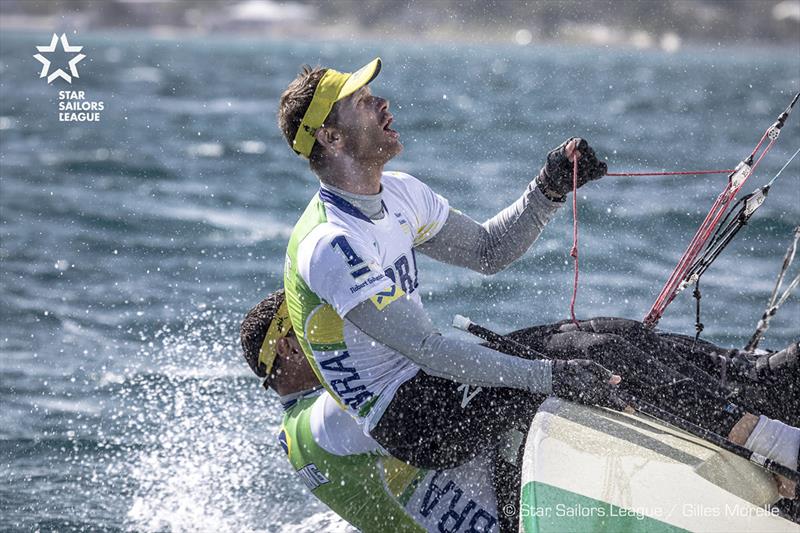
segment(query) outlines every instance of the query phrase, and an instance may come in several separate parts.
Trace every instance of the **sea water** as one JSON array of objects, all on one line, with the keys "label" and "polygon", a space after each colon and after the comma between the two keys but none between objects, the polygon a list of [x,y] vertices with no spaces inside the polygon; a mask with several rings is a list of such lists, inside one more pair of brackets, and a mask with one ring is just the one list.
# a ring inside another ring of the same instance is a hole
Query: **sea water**
[{"label": "sea water", "polygon": [[[281,413],[275,396],[263,390],[241,357],[237,331],[244,312],[281,284],[284,252],[293,224],[318,186],[304,161],[292,154],[278,131],[275,114],[279,95],[304,62],[351,70],[380,55],[385,64],[372,92],[388,98],[405,151],[387,167],[412,173],[449,199],[450,204],[482,222],[516,199],[541,166],[548,151],[570,136],[585,136],[614,172],[733,168],[752,148],[800,86],[800,66],[795,49],[715,46],[691,47],[669,54],[656,51],[547,45],[517,46],[358,41],[296,43],[220,37],[157,39],[138,34],[69,34],[86,56],[73,83],[40,79],[35,46],[49,43],[50,33],[0,33],[0,320],[0,530],[346,531],[346,527],[313,498],[290,468],[276,439]],[[720,176],[607,178],[580,189],[579,200],[581,277],[576,309],[578,316],[643,317],[726,179]],[[455,312],[500,331],[565,319],[572,289],[571,216],[568,205],[555,217],[531,251],[505,271],[490,278],[420,258],[420,291],[434,322],[446,335]],[[743,347],[764,308],[794,226],[800,223],[800,163],[794,162],[775,184],[767,201],[702,279],[704,338],[732,347]],[[765,183],[800,145],[799,110],[743,192]],[[105,103],[97,122],[59,122],[59,90],[84,91],[84,100]],[[780,311],[762,346],[777,349],[798,338],[800,309],[795,298]],[[694,333],[694,304],[688,289],[668,309],[660,326],[676,332]]]}]

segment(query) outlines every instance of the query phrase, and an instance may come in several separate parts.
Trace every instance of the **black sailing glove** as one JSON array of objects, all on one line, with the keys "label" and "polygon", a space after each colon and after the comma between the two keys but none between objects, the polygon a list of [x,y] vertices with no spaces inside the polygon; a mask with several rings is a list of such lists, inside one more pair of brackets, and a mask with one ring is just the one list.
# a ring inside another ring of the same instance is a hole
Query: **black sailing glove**
[{"label": "black sailing glove", "polygon": [[578,161],[578,175],[577,186],[580,187],[588,182],[601,178],[607,171],[606,163],[598,160],[596,154],[585,139],[578,138],[570,138],[558,147],[548,153],[546,164],[542,168],[536,180],[539,188],[548,198],[554,201],[564,201],[567,193],[573,189],[573,162],[567,157],[566,150],[567,144],[574,139],[576,140],[576,149],[581,154]]},{"label": "black sailing glove", "polygon": [[617,386],[608,383],[612,376],[612,372],[595,362],[587,359],[573,359],[571,360],[553,360],[552,383],[553,394],[567,400],[585,404],[598,405],[619,409],[623,409],[627,403],[619,398]]}]

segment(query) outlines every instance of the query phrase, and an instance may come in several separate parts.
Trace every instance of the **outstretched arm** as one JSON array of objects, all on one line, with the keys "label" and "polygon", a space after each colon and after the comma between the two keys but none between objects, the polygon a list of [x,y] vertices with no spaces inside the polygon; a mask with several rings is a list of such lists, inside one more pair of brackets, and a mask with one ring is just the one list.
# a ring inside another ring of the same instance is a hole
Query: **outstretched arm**
[{"label": "outstretched arm", "polygon": [[442,262],[467,268],[485,274],[493,274],[502,270],[525,253],[538,237],[561,203],[548,200],[536,186],[535,182],[531,182],[521,197],[494,217],[481,224],[456,210],[451,209],[446,222],[438,234],[433,238],[417,247],[420,252]]},{"label": "outstretched arm", "polygon": [[535,180],[528,185],[524,194],[510,206],[482,224],[455,210],[450,210],[447,220],[437,235],[416,247],[423,253],[442,262],[469,268],[484,274],[493,274],[502,270],[525,253],[538,237],[545,226],[572,188],[574,159],[578,156],[578,186],[602,177],[607,169],[605,163],[598,161],[593,149],[583,139],[570,139],[548,154],[547,161]]},{"label": "outstretched arm", "polygon": [[576,401],[593,404],[610,401],[615,397],[615,390],[620,378],[601,366],[589,360],[532,360],[506,354],[478,345],[444,337],[434,327],[421,305],[408,298],[400,298],[380,310],[370,301],[363,302],[348,312],[345,318],[372,339],[397,351],[416,363],[428,374],[475,386],[505,387],[526,390],[534,394],[555,394]]},{"label": "outstretched arm", "polygon": [[427,314],[419,303],[407,298],[401,298],[380,310],[369,300],[362,302],[347,313],[345,318],[372,339],[399,352],[417,364],[428,374],[476,386],[499,386],[527,390],[533,393],[549,394],[552,390],[551,361],[529,360],[501,353],[479,345],[444,337],[436,330]]}]

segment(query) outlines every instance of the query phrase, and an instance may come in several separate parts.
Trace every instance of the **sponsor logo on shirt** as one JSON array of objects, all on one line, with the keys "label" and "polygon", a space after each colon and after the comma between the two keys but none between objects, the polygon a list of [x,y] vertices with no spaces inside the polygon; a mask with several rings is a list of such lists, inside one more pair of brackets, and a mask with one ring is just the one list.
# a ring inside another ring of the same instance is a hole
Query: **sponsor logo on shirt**
[{"label": "sponsor logo on shirt", "polygon": [[405,292],[394,283],[389,289],[380,292],[370,298],[370,299],[378,310],[382,310],[392,302],[405,295]]},{"label": "sponsor logo on shirt", "polygon": [[405,217],[401,212],[395,212],[394,214],[398,221],[398,222],[402,229],[404,233],[410,234],[411,230],[410,226]]},{"label": "sponsor logo on shirt", "polygon": [[309,490],[314,490],[322,485],[331,482],[318,468],[314,463],[311,463],[297,471],[303,482],[307,486]]},{"label": "sponsor logo on shirt", "polygon": [[380,280],[384,279],[385,275],[383,274],[378,274],[374,276],[371,276],[365,280],[355,285],[350,287],[350,291],[353,295],[360,290]]}]

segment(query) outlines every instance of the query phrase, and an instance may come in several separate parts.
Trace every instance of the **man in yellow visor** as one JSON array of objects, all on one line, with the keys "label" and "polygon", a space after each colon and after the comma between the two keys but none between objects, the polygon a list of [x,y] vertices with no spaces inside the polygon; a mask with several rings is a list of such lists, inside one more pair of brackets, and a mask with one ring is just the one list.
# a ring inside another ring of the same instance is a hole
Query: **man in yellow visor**
[{"label": "man in yellow visor", "polygon": [[[351,74],[324,68],[305,68],[280,96],[278,124],[291,150],[308,160],[321,185],[296,225],[288,245],[284,283],[288,311],[299,343],[322,384],[349,415],[392,456],[425,470],[456,467],[495,445],[500,436],[527,422],[542,395],[554,393],[598,403],[614,393],[611,373],[590,361],[576,361],[561,365],[510,356],[476,344],[441,336],[422,307],[417,253],[485,274],[497,273],[525,253],[572,190],[572,159],[580,157],[578,186],[603,176],[606,168],[585,140],[572,138],[551,152],[544,167],[516,201],[482,224],[451,208],[447,200],[415,177],[401,172],[387,172],[383,167],[403,149],[387,99],[373,94],[370,85],[381,70],[381,59],[375,59]],[[517,494],[512,483],[497,484]]]},{"label": "man in yellow visor", "polygon": [[365,86],[377,76],[381,67],[381,60],[377,58],[352,74],[338,72],[331,69],[326,69],[317,83],[313,96],[313,105],[309,105],[295,134],[292,143],[292,148],[300,155],[307,158],[311,157],[316,140],[316,136],[331,114],[334,106],[338,102],[348,97]]}]

